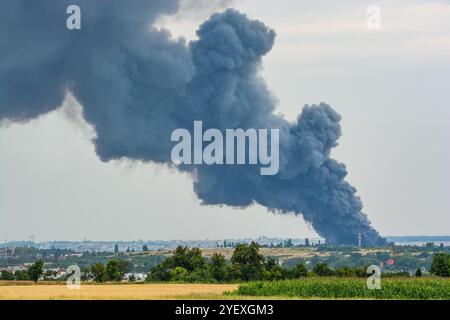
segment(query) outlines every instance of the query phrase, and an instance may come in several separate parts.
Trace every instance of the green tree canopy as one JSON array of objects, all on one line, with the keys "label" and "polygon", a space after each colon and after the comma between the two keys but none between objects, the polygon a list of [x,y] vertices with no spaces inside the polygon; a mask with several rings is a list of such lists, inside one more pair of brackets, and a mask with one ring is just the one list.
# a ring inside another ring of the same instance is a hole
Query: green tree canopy
[{"label": "green tree canopy", "polygon": [[287,274],[286,270],[279,265],[277,260],[271,257],[269,257],[265,263],[264,268],[265,266],[264,278],[267,280],[279,280],[285,278]]},{"label": "green tree canopy", "polygon": [[1,271],[0,280],[14,280],[14,274],[12,272],[5,270],[3,270]]},{"label": "green tree canopy", "polygon": [[95,263],[91,266],[91,271],[93,278],[95,282],[104,282],[105,280],[105,266],[101,263],[97,263],[99,262]]},{"label": "green tree canopy", "polygon": [[111,281],[121,281],[125,272],[124,266],[124,262],[123,261],[114,259],[107,262],[105,270],[106,277]]},{"label": "green tree canopy", "polygon": [[43,274],[43,267],[44,263],[42,260],[38,260],[28,268],[28,274],[31,279],[32,280],[36,283]]},{"label": "green tree canopy", "polygon": [[235,267],[236,271],[238,271],[236,275],[242,280],[246,281],[255,280],[259,280],[263,278],[264,264],[264,256],[259,253],[259,246],[256,242],[252,242],[250,245],[246,244],[241,244],[237,245],[233,253],[231,260],[232,263]]},{"label": "green tree canopy", "polygon": [[201,269],[206,267],[207,265],[205,258],[202,256],[202,252],[199,248],[195,248],[189,249],[189,247],[178,246],[174,251],[172,258],[167,258],[165,262],[168,267],[172,269],[177,267],[181,267],[185,268],[188,272],[192,272],[196,269]]},{"label": "green tree canopy", "polygon": [[296,279],[296,278],[307,277],[308,273],[306,266],[305,267],[304,263],[301,262],[297,264],[290,271],[290,277]]},{"label": "green tree canopy", "polygon": [[212,277],[216,280],[220,282],[225,281],[228,279],[228,271],[226,262],[225,257],[223,254],[219,253],[214,253],[211,259],[210,266],[210,272]]},{"label": "green tree canopy", "polygon": [[175,267],[171,272],[171,279],[174,281],[182,282],[187,280],[188,272],[185,268],[181,267]]},{"label": "green tree canopy", "polygon": [[333,275],[333,271],[329,268],[328,264],[324,263],[317,263],[313,268],[313,273],[319,276],[329,276]]},{"label": "green tree canopy", "polygon": [[438,253],[433,256],[432,264],[431,265],[430,272],[435,275],[445,277],[449,277],[450,275],[450,254],[444,253]]}]

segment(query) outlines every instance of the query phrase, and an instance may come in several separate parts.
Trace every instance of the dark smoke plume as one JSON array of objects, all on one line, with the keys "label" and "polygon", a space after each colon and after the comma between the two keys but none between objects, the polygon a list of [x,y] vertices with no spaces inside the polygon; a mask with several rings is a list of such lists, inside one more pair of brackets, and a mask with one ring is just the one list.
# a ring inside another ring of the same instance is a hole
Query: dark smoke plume
[{"label": "dark smoke plume", "polygon": [[[83,117],[95,128],[96,136],[94,142],[98,156],[104,161],[125,158],[171,165],[170,154],[173,145],[169,137],[175,128],[192,128],[193,120],[202,120],[204,127],[224,129],[229,128],[280,128],[280,172],[274,176],[261,176],[256,166],[181,166],[177,169],[191,172],[196,193],[204,205],[223,205],[243,207],[258,203],[275,212],[301,214],[329,243],[356,244],[359,232],[365,245],[376,245],[385,243],[362,211],[362,204],[353,187],[344,180],[347,173],[344,165],[330,158],[331,149],[336,146],[341,133],[340,116],[327,104],[306,106],[294,124],[274,114],[274,100],[264,82],[258,75],[262,56],[269,52],[274,44],[275,32],[258,21],[249,20],[245,15],[233,10],[214,15],[198,28],[198,40],[187,44],[183,39],[173,40],[168,32],[151,27],[159,16],[177,13],[179,0],[77,0],[45,0],[37,1],[15,0],[3,2],[0,14],[0,120],[26,121],[61,107],[67,91],[71,91],[83,107]],[[82,11],[82,30],[68,31],[65,26],[66,8],[72,4],[78,4]]]}]

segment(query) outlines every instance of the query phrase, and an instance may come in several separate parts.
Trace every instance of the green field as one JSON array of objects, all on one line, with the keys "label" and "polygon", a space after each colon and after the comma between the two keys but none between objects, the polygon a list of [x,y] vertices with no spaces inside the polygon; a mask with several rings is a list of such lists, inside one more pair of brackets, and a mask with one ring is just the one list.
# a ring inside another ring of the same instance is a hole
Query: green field
[{"label": "green field", "polygon": [[316,277],[299,280],[269,281],[259,281],[240,284],[236,291],[229,293],[230,295],[249,296],[256,296],[296,298],[364,299],[441,299],[450,300],[450,279],[440,278],[398,278],[382,279],[381,284],[381,289],[377,290],[371,290],[367,289],[366,279],[350,278],[314,278]]}]

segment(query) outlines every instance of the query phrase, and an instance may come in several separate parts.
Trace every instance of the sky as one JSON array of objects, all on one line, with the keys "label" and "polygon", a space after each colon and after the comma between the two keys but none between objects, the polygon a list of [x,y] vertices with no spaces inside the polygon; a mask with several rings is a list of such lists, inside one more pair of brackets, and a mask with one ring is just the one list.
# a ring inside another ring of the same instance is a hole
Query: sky
[{"label": "sky", "polygon": [[[450,136],[450,2],[433,0],[373,1],[316,1],[280,0],[276,2],[265,0],[204,1],[200,0],[184,0],[177,15],[160,18],[156,26],[170,30],[172,36],[195,40],[197,27],[213,13],[231,7],[248,14],[249,18],[261,20],[277,32],[274,48],[264,58],[261,73],[278,102],[277,112],[294,121],[304,104],[326,102],[342,115],[343,135],[332,156],[347,165],[348,180],[356,187],[374,227],[383,235],[450,235],[450,150],[448,141]],[[226,207],[202,206],[193,191],[191,177],[163,166],[122,160],[105,163],[98,160],[91,142],[94,132],[82,119],[78,102],[69,94],[61,108],[27,123],[3,123],[0,128],[0,241],[27,239],[29,235],[36,235],[36,241],[58,240],[212,239],[272,236],[299,238],[318,236],[300,217],[269,213],[262,206],[256,205],[243,210]],[[377,4],[381,13],[381,30],[367,29],[367,7]]]}]

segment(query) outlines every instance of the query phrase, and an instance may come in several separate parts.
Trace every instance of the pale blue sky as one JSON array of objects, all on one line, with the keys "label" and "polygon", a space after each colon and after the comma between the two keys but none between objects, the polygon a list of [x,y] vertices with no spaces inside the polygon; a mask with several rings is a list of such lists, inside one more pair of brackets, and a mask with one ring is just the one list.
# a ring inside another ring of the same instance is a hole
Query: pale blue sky
[{"label": "pale blue sky", "polygon": [[[450,150],[448,141],[450,136],[450,3],[446,1],[341,1],[338,6],[337,1],[259,0],[236,0],[226,5],[245,12],[276,30],[277,38],[274,48],[265,58],[262,74],[279,102],[278,111],[293,120],[305,103],[327,102],[342,115],[343,137],[333,156],[347,165],[350,181],[357,188],[365,206],[365,211],[382,235],[401,235],[450,234]],[[37,240],[66,239],[201,239],[267,236],[298,237],[315,236],[315,232],[298,217],[274,215],[259,206],[241,210],[223,207],[201,207],[193,192],[191,179],[187,176],[160,166],[127,162],[102,163],[96,156],[90,140],[91,131],[76,116],[77,103],[69,97],[62,109],[25,124],[10,124],[0,129],[0,239],[25,239],[30,234],[36,235]],[[200,10],[189,10],[201,0],[187,0],[178,16],[161,19],[158,26],[170,29],[174,37],[182,36],[194,40],[196,27],[218,7],[209,5]],[[366,8],[374,4],[381,8],[381,30],[368,30]]]}]

